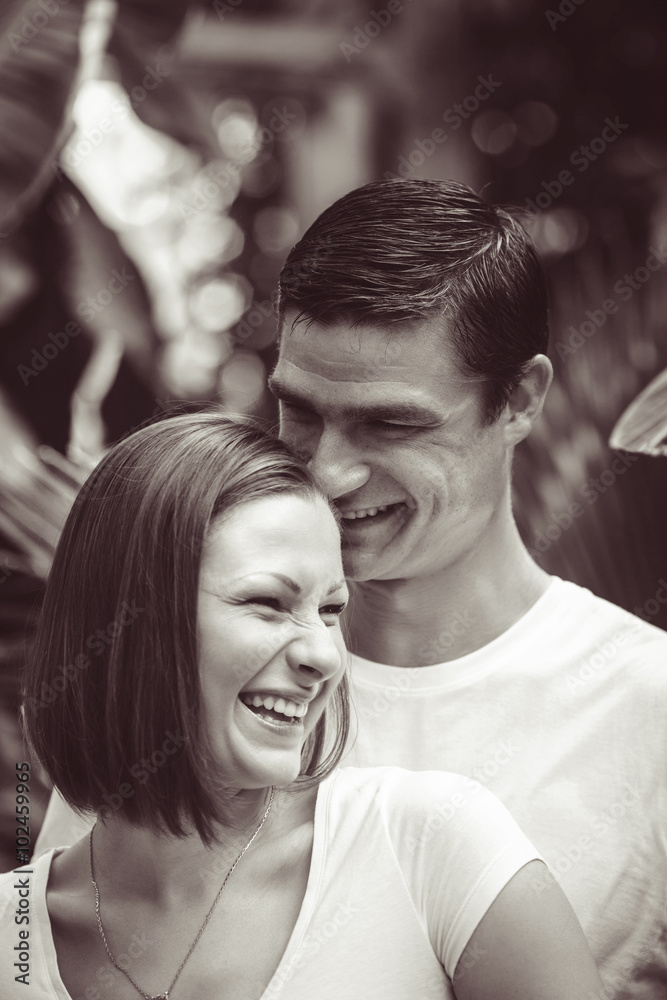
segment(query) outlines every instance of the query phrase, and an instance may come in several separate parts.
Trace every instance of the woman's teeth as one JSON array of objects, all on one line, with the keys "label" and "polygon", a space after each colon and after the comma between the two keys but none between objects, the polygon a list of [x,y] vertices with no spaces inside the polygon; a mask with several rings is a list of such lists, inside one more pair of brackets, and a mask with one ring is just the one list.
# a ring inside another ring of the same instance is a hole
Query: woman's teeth
[{"label": "woman's teeth", "polygon": [[290,700],[270,695],[266,696],[262,696],[258,694],[241,694],[240,697],[244,704],[251,708],[258,709],[263,708],[279,714],[291,719],[301,719],[306,715],[308,708],[308,704],[298,704]]}]

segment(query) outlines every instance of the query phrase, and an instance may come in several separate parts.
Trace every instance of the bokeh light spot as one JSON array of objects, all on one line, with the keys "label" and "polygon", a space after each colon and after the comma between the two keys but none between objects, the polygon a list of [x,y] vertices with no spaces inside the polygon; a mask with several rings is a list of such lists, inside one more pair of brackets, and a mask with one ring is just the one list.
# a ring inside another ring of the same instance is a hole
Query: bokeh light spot
[{"label": "bokeh light spot", "polygon": [[476,146],[484,153],[495,155],[503,153],[511,147],[517,135],[517,125],[507,112],[499,110],[488,110],[478,113],[473,122],[471,132],[472,138]]},{"label": "bokeh light spot", "polygon": [[193,320],[205,331],[227,330],[239,320],[248,307],[251,291],[249,282],[241,276],[231,273],[223,277],[204,282],[194,289],[190,299],[190,309]]},{"label": "bokeh light spot", "polygon": [[566,206],[561,206],[543,212],[532,221],[530,228],[531,234],[539,252],[544,257],[559,257],[577,250],[585,244],[588,235],[589,227],[588,222],[582,213],[572,207]]},{"label": "bokeh light spot", "polygon": [[219,380],[219,390],[226,408],[232,412],[241,413],[249,413],[255,409],[265,390],[266,374],[263,363],[256,353],[241,349],[237,349],[222,371]]},{"label": "bokeh light spot", "polygon": [[255,237],[258,247],[269,256],[282,256],[292,247],[299,237],[299,222],[297,216],[292,210],[285,207],[272,206],[261,210],[255,217],[253,227]]},{"label": "bokeh light spot", "polygon": [[558,124],[558,117],[551,107],[543,102],[530,100],[522,103],[515,110],[513,115],[518,127],[518,138],[528,146],[537,147],[542,145],[552,138],[556,131]]}]

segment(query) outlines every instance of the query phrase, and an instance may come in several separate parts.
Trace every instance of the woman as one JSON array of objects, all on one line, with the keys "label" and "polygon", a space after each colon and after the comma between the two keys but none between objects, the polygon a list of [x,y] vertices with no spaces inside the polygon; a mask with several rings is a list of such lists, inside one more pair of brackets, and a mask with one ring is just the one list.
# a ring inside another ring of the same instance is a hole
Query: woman
[{"label": "woman", "polygon": [[21,997],[27,981],[31,998],[201,998],[320,1000],[456,997],[460,1000],[585,1000],[602,987],[581,931],[559,888],[545,880],[543,863],[497,800],[471,780],[435,772],[415,774],[394,768],[337,768],[347,737],[345,650],[339,621],[347,600],[336,520],[302,463],[247,421],[202,413],[173,418],[143,429],[113,448],[83,487],[65,527],[51,573],[36,649],[27,675],[26,720],[31,743],[57,788],[72,806],[99,816],[90,836],[0,880],[3,953],[0,975],[2,997]]}]

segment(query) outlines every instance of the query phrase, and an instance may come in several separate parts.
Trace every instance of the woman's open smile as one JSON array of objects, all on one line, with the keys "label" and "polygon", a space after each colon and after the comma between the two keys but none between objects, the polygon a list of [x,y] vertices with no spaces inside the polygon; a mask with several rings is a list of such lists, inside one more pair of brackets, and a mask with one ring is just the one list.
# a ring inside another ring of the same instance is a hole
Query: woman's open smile
[{"label": "woman's open smile", "polygon": [[335,521],[325,501],[289,495],[246,503],[210,529],[203,554],[199,602],[199,635],[202,702],[213,745],[226,781],[239,788],[287,784],[298,775],[304,742],[316,724],[344,669],[345,649],[338,621],[347,599],[340,554],[340,539]]}]

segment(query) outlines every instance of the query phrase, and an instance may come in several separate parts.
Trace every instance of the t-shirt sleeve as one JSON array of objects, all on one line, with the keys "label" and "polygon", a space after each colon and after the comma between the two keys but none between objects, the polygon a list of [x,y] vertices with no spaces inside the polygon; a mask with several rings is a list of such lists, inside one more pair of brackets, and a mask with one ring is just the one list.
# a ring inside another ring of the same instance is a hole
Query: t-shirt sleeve
[{"label": "t-shirt sleeve", "polygon": [[443,772],[410,772],[397,770],[392,791],[395,814],[388,818],[394,850],[416,908],[424,922],[432,946],[449,977],[453,977],[458,962],[475,929],[495,898],[516,873],[531,860],[543,859],[496,796],[472,779]]},{"label": "t-shirt sleeve", "polygon": [[97,817],[91,814],[79,815],[63,799],[57,789],[53,789],[46,812],[32,855],[34,861],[53,848],[72,845],[89,833]]}]

